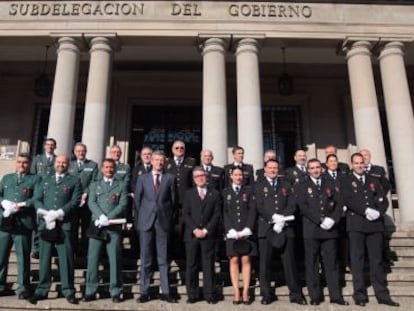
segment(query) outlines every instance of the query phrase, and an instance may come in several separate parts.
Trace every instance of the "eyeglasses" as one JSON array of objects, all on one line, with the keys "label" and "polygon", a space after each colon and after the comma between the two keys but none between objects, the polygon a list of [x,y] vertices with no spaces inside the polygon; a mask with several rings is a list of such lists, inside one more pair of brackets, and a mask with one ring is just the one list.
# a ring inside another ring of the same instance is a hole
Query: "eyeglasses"
[{"label": "eyeglasses", "polygon": [[207,176],[204,174],[198,174],[200,175],[196,175],[192,176],[195,178],[203,177]]},{"label": "eyeglasses", "polygon": [[181,146],[178,146],[174,147],[174,149],[179,150],[180,149],[184,150],[185,148]]}]

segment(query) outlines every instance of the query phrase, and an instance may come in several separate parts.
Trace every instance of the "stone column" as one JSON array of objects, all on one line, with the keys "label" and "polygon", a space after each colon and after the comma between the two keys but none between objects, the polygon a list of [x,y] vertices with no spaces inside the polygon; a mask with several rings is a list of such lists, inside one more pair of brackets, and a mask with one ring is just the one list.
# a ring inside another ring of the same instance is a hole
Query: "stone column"
[{"label": "stone column", "polygon": [[203,117],[203,127],[202,131],[203,135],[202,147],[213,151],[215,164],[221,166],[227,164],[227,111],[226,92],[225,51],[224,40],[219,38],[212,38],[205,41],[202,46],[203,66]]},{"label": "stone column", "polygon": [[71,152],[73,141],[74,120],[76,107],[78,80],[80,50],[76,39],[71,37],[63,37],[58,40],[57,61],[51,106],[48,130],[48,136],[57,140],[57,146],[56,153],[60,154],[64,153],[69,155]]},{"label": "stone column", "polygon": [[413,159],[414,153],[414,121],[413,112],[404,62],[403,44],[400,42],[390,42],[380,51],[379,59],[384,97],[386,110],[392,155],[394,172],[396,183],[400,216],[401,222],[414,222],[414,163]]},{"label": "stone column", "polygon": [[82,142],[88,146],[88,157],[96,162],[101,163],[105,152],[108,117],[109,101],[109,97],[111,85],[112,59],[113,50],[109,39],[105,37],[96,37],[91,39],[90,57],[90,61],[88,81],[83,125]]},{"label": "stone column", "polygon": [[262,118],[259,72],[258,51],[258,40],[247,38],[239,41],[236,52],[237,74],[237,104],[238,144],[245,149],[245,162],[253,165],[255,169],[263,167],[263,141]]},{"label": "stone column", "polygon": [[379,112],[376,91],[375,87],[371,60],[370,43],[366,41],[359,41],[352,44],[351,48],[347,51],[346,56],[348,68],[352,101],[354,122],[355,129],[356,143],[359,149],[365,148],[371,150],[372,160],[373,163],[387,168],[386,158]]}]

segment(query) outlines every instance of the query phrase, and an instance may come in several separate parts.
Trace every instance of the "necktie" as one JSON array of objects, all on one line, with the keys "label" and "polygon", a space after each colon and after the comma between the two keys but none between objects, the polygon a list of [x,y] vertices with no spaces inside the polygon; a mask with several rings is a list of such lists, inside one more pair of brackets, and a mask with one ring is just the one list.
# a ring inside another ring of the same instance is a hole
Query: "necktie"
[{"label": "necktie", "polygon": [[156,194],[158,194],[160,186],[160,181],[159,176],[160,178],[159,174],[155,174],[155,180],[154,185]]},{"label": "necktie", "polygon": [[17,175],[17,182],[20,183],[21,183],[22,179],[22,176],[19,172]]},{"label": "necktie", "polygon": [[318,179],[317,178],[316,183],[317,189],[320,190],[321,184],[320,180]]},{"label": "necktie", "polygon": [[303,173],[306,173],[306,169],[305,166],[301,166],[301,169]]},{"label": "necktie", "polygon": [[181,160],[177,160],[176,162],[176,166],[179,167],[181,166],[182,161]]},{"label": "necktie", "polygon": [[364,180],[363,176],[360,176],[359,179],[362,185],[364,185]]},{"label": "necktie", "polygon": [[78,161],[78,169],[81,170],[83,169],[83,161]]},{"label": "necktie", "polygon": [[271,185],[273,189],[275,189],[276,183],[274,179],[271,180]]},{"label": "necktie", "polygon": [[199,196],[201,200],[204,200],[205,196],[204,189],[200,189],[199,192]]},{"label": "necktie", "polygon": [[111,185],[111,181],[109,180],[108,180],[104,183],[106,183],[108,189],[109,189]]},{"label": "necktie", "polygon": [[240,188],[241,187],[237,186],[235,188],[236,195],[238,195],[240,190]]},{"label": "necktie", "polygon": [[51,157],[47,157],[47,163],[49,166],[52,162],[52,157],[50,156]]},{"label": "necktie", "polygon": [[62,176],[61,175],[57,175],[56,182],[58,185],[62,180]]},{"label": "necktie", "polygon": [[144,165],[145,167],[145,171],[148,172],[150,171],[150,165]]},{"label": "necktie", "polygon": [[332,175],[333,179],[336,179],[336,172],[332,172]]}]

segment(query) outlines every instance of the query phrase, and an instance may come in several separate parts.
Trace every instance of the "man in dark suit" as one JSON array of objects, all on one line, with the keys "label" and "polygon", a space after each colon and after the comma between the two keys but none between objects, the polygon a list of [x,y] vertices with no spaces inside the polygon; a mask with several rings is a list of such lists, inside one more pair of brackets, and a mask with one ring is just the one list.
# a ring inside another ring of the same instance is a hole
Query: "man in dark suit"
[{"label": "man in dark suit", "polygon": [[237,146],[232,149],[233,163],[228,164],[224,166],[224,183],[225,181],[224,187],[231,185],[231,180],[230,176],[233,168],[238,167],[242,169],[244,178],[243,179],[243,185],[248,186],[252,186],[254,182],[254,175],[253,166],[249,164],[243,163],[244,157],[244,148],[240,146]]},{"label": "man in dark suit", "polygon": [[[54,164],[56,156],[54,152],[56,148],[57,144],[55,139],[51,138],[47,138],[44,143],[44,153],[36,155],[31,163],[31,167],[30,172],[33,174],[39,175],[42,179],[55,174]],[[32,249],[32,258],[39,259],[39,238],[36,225],[33,232]]]},{"label": "man in dark suit", "polygon": [[388,201],[385,192],[378,179],[366,174],[364,170],[364,162],[362,154],[356,153],[351,156],[352,173],[346,177],[342,183],[342,192],[344,203],[348,207],[347,222],[347,230],[349,234],[354,293],[353,298],[357,305],[364,306],[368,303],[367,289],[364,280],[365,248],[368,253],[368,257],[371,283],[373,287],[375,295],[379,304],[385,304],[391,306],[399,306],[399,304],[391,299],[389,291],[386,285],[386,274],[383,268],[383,236],[384,228],[383,217],[388,206]]},{"label": "man in dark suit", "polygon": [[151,148],[149,147],[144,147],[141,149],[140,156],[140,160],[133,169],[132,173],[131,184],[131,188],[133,191],[135,190],[138,177],[142,175],[152,171],[151,160],[152,152],[153,152]]},{"label": "man in dark suit", "polygon": [[[325,157],[328,157],[329,155],[333,155],[337,156],[337,147],[333,145],[329,145],[325,147]],[[345,163],[341,162],[338,162],[338,166],[337,170],[343,174],[348,174],[349,172],[349,165]],[[322,163],[322,169],[324,172],[327,168],[327,164],[326,163]]]},{"label": "man in dark suit", "polygon": [[[321,175],[322,170],[320,161],[316,159],[310,159],[307,164],[308,173],[309,177],[298,186],[298,203],[302,218],[305,255],[306,281],[311,305],[319,305],[323,300],[323,292],[319,272],[320,266],[323,261],[325,275],[330,297],[330,302],[341,305],[348,305],[348,302],[344,300],[340,289],[337,256],[337,243],[338,233],[337,226],[342,214],[342,205],[339,193],[336,189],[334,182],[327,179],[323,179]],[[321,262],[321,256],[324,260]]]},{"label": "man in dark suit", "polygon": [[[275,150],[270,149],[264,152],[264,163],[271,159],[277,160],[277,154]],[[265,179],[264,168],[262,168],[257,170],[256,171],[256,181],[259,182],[260,182]],[[281,177],[279,178],[284,179],[284,174],[281,167],[280,169],[279,167],[278,177]]]},{"label": "man in dark suit", "polygon": [[221,193],[224,187],[224,172],[223,168],[213,165],[212,161],[214,159],[212,151],[207,149],[205,149],[201,151],[200,161],[201,159],[201,165],[204,169],[206,173],[207,179],[207,186],[215,189]]},{"label": "man in dark suit", "polygon": [[[149,289],[153,271],[153,257],[155,252],[160,273],[161,285],[161,293],[159,298],[168,302],[176,302],[176,300],[170,293],[168,274],[167,249],[169,240],[168,235],[170,231],[174,209],[175,191],[174,176],[163,171],[165,158],[164,153],[157,151],[152,154],[151,160],[152,172],[143,175],[138,179],[134,196],[136,205],[136,227],[139,232],[141,265],[140,278],[140,289],[141,295],[137,302],[143,303],[150,300]],[[155,243],[156,250],[152,249]]]},{"label": "man in dark suit", "polygon": [[307,175],[306,164],[307,160],[307,156],[305,151],[301,149],[297,150],[294,155],[295,165],[295,166],[286,169],[285,174],[285,178],[288,183],[293,187],[300,183],[301,181],[305,180]]},{"label": "man in dark suit", "polygon": [[274,249],[280,254],[283,266],[286,283],[290,292],[290,302],[302,305],[307,304],[298,281],[294,247],[295,243],[294,239],[295,235],[292,223],[285,221],[285,216],[289,216],[294,215],[296,208],[294,196],[292,192],[290,184],[278,178],[278,170],[279,164],[277,160],[271,159],[265,163],[265,179],[259,182],[254,185],[254,193],[256,200],[256,205],[258,216],[258,231],[259,247],[260,269],[259,279],[262,298],[261,303],[265,305],[272,303],[276,298],[270,287],[271,280],[269,274],[271,267],[272,254]]},{"label": "man in dark suit", "polygon": [[214,304],[218,301],[215,295],[214,267],[215,257],[215,250],[218,226],[220,217],[221,204],[220,193],[216,190],[211,188],[207,188],[207,176],[202,166],[193,168],[193,179],[196,186],[188,190],[185,195],[183,205],[183,211],[185,223],[185,228],[184,239],[186,246],[186,285],[188,297],[187,303],[193,303],[199,300],[198,294],[199,286],[198,271],[199,263],[201,262],[203,274],[203,292],[205,300],[210,304]]},{"label": "man in dark suit", "polygon": [[[96,178],[98,171],[98,167],[97,163],[86,158],[87,148],[85,144],[81,143],[76,143],[74,147],[75,160],[70,162],[68,173],[72,175],[80,178],[82,189],[82,194],[79,207],[74,211],[73,238],[73,247],[77,255],[81,256],[85,256],[88,248],[88,239],[86,235],[87,228],[89,227],[91,220],[91,214],[87,202],[89,186]],[[81,229],[81,237],[79,241],[79,237],[79,224]]]}]

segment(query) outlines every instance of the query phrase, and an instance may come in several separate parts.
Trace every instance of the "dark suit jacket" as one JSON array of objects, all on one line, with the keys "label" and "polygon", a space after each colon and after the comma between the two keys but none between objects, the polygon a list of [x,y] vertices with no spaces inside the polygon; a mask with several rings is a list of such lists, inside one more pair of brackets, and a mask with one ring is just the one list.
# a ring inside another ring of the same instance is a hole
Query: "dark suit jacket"
[{"label": "dark suit jacket", "polygon": [[220,192],[223,190],[224,186],[224,172],[223,168],[216,166],[212,166],[210,172],[207,173],[207,186],[216,190]]},{"label": "dark suit jacket", "polygon": [[[286,182],[278,178],[277,183],[276,190],[273,189],[269,182],[265,179],[261,182],[256,183],[254,186],[254,192],[256,203],[256,208],[258,215],[258,237],[266,237],[269,229],[273,226],[272,221],[272,216],[276,213],[286,216],[295,215],[296,207],[295,200],[290,185]],[[286,232],[288,237],[294,237],[293,223],[288,221],[284,229]]]},{"label": "dark suit jacket", "polygon": [[241,188],[238,194],[236,194],[231,186],[225,189],[224,189],[222,194],[223,200],[223,217],[225,233],[226,233],[231,229],[235,229],[236,231],[240,231],[247,227],[253,232],[255,227],[256,220],[256,216],[255,199],[253,193],[249,187],[241,187]]},{"label": "dark suit jacket", "polygon": [[146,170],[144,164],[140,163],[138,163],[133,169],[132,173],[131,184],[131,189],[134,190],[135,190],[138,177],[149,172],[151,172],[151,164],[148,171]]},{"label": "dark suit jacket", "polygon": [[[384,231],[383,216],[385,213],[388,206],[388,202],[386,194],[381,185],[378,178],[367,175],[365,175],[365,181],[364,186],[353,174],[349,174],[342,182],[342,193],[344,204],[348,207],[347,218],[347,231],[366,232],[380,232]],[[382,215],[375,221],[366,220],[365,213],[367,207],[375,209]]]},{"label": "dark suit jacket", "polygon": [[[254,182],[254,174],[253,167],[252,165],[243,163],[241,168],[242,168],[244,178],[243,179],[243,185],[249,186],[253,186]],[[232,163],[224,166],[224,180],[225,182],[224,187],[229,187],[227,186],[231,185],[231,181],[230,177],[232,169],[234,168],[234,164]]]},{"label": "dark suit jacket", "polygon": [[[306,238],[317,239],[334,238],[338,237],[337,223],[338,223],[342,214],[342,204],[340,196],[336,189],[334,182],[327,179],[322,178],[320,190],[319,191],[310,177],[298,186],[298,197],[297,202],[299,206],[303,221],[303,237]],[[330,230],[323,230],[320,225],[325,217],[331,217],[336,223]]]},{"label": "dark suit jacket", "polygon": [[136,228],[141,231],[147,231],[151,229],[156,219],[159,221],[164,231],[168,231],[171,225],[175,200],[175,190],[174,176],[167,173],[162,174],[159,191],[157,195],[155,191],[154,180],[152,173],[148,173],[139,178],[138,179],[134,197],[136,205],[136,214],[137,216],[135,220]]},{"label": "dark suit jacket", "polygon": [[196,164],[196,159],[189,157],[184,159],[179,168],[177,166],[173,156],[172,158],[168,158],[165,162],[165,171],[171,174],[175,177],[176,195],[176,203],[182,205],[184,195],[187,190],[192,187],[192,171]]},{"label": "dark suit jacket", "polygon": [[300,170],[297,166],[294,166],[287,169],[286,168],[285,175],[285,179],[290,185],[292,187],[300,183],[305,180],[306,180],[307,176],[307,174]]},{"label": "dark suit jacket", "polygon": [[218,226],[220,222],[221,202],[220,193],[214,189],[208,189],[204,200],[201,200],[199,196],[197,187],[194,187],[186,191],[183,204],[183,212],[185,224],[184,241],[189,241],[195,238],[193,235],[193,231],[198,228],[199,229],[205,228],[208,232],[206,239],[215,239],[217,234]]},{"label": "dark suit jacket", "polygon": [[371,165],[370,170],[365,173],[373,177],[378,178],[385,192],[388,193],[391,189],[391,184],[386,175],[386,171],[385,171],[384,167],[377,165]]}]

